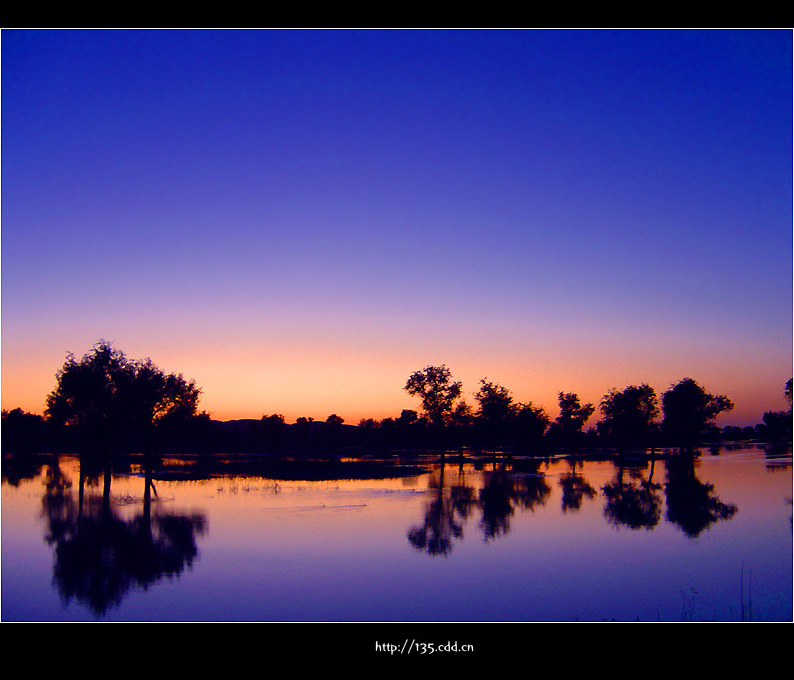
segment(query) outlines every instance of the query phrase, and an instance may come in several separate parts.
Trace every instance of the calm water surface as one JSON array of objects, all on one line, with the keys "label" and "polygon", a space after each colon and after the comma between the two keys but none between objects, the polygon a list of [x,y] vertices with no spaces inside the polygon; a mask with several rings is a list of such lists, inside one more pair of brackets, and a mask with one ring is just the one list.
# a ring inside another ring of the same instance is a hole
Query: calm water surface
[{"label": "calm water surface", "polygon": [[792,621],[792,454],[772,456],[759,445],[714,454],[704,451],[693,464],[660,460],[619,466],[612,461],[570,461],[562,458],[516,464],[424,461],[428,472],[388,479],[326,480],[275,479],[238,470],[212,474],[175,474],[196,466],[171,466],[169,475],[154,474],[153,491],[147,496],[141,466],[133,464],[107,478],[91,470],[81,482],[79,459],[63,455],[21,467],[4,462],[2,494],[2,621],[465,621]]}]

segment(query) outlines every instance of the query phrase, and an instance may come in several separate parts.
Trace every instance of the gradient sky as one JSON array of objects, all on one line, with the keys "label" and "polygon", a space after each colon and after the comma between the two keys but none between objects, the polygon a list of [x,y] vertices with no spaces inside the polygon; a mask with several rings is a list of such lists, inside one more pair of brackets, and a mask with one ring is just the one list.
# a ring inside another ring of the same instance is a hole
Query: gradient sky
[{"label": "gradient sky", "polygon": [[402,389],[410,372],[444,362],[463,383],[468,402],[484,377],[557,415],[557,392],[571,391],[596,404],[609,389],[647,382],[660,394],[683,377],[696,378],[709,392],[729,395],[737,409],[718,424],[756,424],[765,411],[787,408],[782,389],[792,370],[792,31],[326,30],[2,30],[2,406],[40,412],[68,351],[80,356],[105,338],[134,358],[151,357],[161,368],[193,378],[203,389],[202,407],[218,419],[341,415],[347,422],[390,416],[420,405]]}]

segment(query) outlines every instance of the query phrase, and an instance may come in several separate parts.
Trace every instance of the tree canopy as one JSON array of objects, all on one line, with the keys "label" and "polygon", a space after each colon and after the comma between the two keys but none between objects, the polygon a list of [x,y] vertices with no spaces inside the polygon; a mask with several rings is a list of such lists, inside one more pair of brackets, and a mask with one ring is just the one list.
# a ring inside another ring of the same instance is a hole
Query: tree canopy
[{"label": "tree canopy", "polygon": [[707,425],[712,424],[718,414],[733,409],[733,403],[724,395],[710,395],[694,379],[684,378],[662,395],[662,403],[664,415],[662,425],[663,431],[678,443],[679,448],[684,452],[691,453]]},{"label": "tree canopy", "polygon": [[201,391],[192,380],[188,381],[180,374],[166,374],[149,359],[131,360],[109,342],[101,340],[79,361],[70,353],[56,376],[57,386],[47,397],[45,414],[53,423],[79,429],[83,436],[91,438],[98,445],[108,444],[111,437],[134,437],[148,444],[156,431],[162,431],[195,415]]},{"label": "tree canopy", "polygon": [[482,379],[480,389],[474,396],[479,405],[477,416],[485,422],[496,424],[503,424],[510,420],[515,414],[517,409],[510,391],[501,385]]},{"label": "tree canopy", "polygon": [[603,397],[600,406],[603,418],[599,425],[599,431],[611,438],[620,449],[629,449],[635,447],[644,447],[650,441],[654,419],[659,413],[657,396],[653,388],[644,383],[638,386],[630,386],[621,391],[614,388]]},{"label": "tree canopy", "polygon": [[451,372],[444,364],[440,366],[428,366],[422,370],[414,372],[408,379],[404,388],[410,395],[420,397],[423,410],[429,421],[436,427],[444,426],[455,409],[456,403],[461,395],[462,386],[461,382],[452,380]]},{"label": "tree canopy", "polygon": [[579,396],[574,393],[558,392],[558,398],[560,413],[553,423],[552,436],[564,445],[574,445],[581,439],[583,427],[595,410],[591,403],[581,404]]},{"label": "tree canopy", "polygon": [[499,384],[482,379],[480,383],[481,387],[474,395],[479,407],[476,414],[477,421],[485,444],[492,447],[505,446],[512,434],[517,407],[509,390]]},{"label": "tree canopy", "polygon": [[[638,451],[656,445],[677,447],[688,454],[708,436],[739,439],[761,438],[778,443],[791,441],[791,410],[765,412],[762,424],[741,428],[729,426],[719,433],[714,426],[715,417],[734,406],[726,396],[708,394],[693,378],[683,378],[658,399],[654,389],[645,383],[608,391],[599,404],[602,417],[595,427],[584,433],[584,427],[596,409],[591,403],[582,403],[575,392],[558,392],[559,414],[553,422],[542,406],[519,402],[507,387],[482,378],[471,407],[462,396],[462,382],[454,380],[447,365],[429,366],[410,375],[403,389],[421,399],[421,412],[405,409],[398,418],[362,419],[358,428],[344,426],[344,419],[333,413],[317,424],[312,417],[299,417],[294,425],[287,425],[282,414],[265,415],[253,426],[244,419],[229,424],[211,421],[208,413],[196,414],[201,389],[180,374],[164,372],[148,358],[134,361],[107,341],[100,340],[79,360],[71,353],[56,374],[56,388],[47,396],[45,418],[17,410],[3,412],[3,451],[30,451],[42,449],[74,450],[73,446],[102,449],[150,450],[154,444],[220,450],[288,449],[303,450],[322,444],[327,449],[363,446],[383,449],[446,446],[459,449],[502,451],[507,457],[516,453],[605,446]],[[792,379],[783,386],[786,399],[792,401]],[[656,422],[661,402],[663,422]]]}]

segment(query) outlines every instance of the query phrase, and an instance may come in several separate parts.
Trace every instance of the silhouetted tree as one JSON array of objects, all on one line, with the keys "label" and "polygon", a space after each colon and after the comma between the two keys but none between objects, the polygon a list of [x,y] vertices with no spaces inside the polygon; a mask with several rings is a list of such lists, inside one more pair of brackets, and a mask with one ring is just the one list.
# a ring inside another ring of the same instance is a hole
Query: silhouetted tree
[{"label": "silhouetted tree", "polygon": [[662,395],[663,416],[662,429],[676,444],[681,452],[691,454],[698,443],[705,429],[712,424],[718,414],[733,409],[733,404],[726,396],[709,394],[692,378],[684,378]]},{"label": "silhouetted tree", "polygon": [[63,367],[56,373],[57,387],[47,398],[45,414],[52,422],[78,430],[94,439],[105,436],[120,419],[120,412],[123,405],[119,404],[117,384],[128,384],[128,363],[123,354],[107,343],[101,341],[79,362],[70,353]]},{"label": "silhouetted tree", "polygon": [[326,420],[323,429],[322,436],[325,450],[331,453],[336,452],[342,443],[343,436],[342,431],[342,426],[345,420],[336,414],[331,414]]},{"label": "silhouetted tree", "polygon": [[133,426],[141,432],[150,437],[155,430],[165,434],[178,430],[193,417],[197,415],[197,406],[201,391],[192,380],[188,381],[180,374],[166,374],[148,358],[141,361],[130,361],[131,380],[129,386],[127,413],[131,415]]},{"label": "silhouetted tree", "polygon": [[425,418],[419,418],[418,412],[408,409],[403,409],[399,417],[395,421],[395,432],[397,439],[395,443],[400,448],[413,448],[419,445],[422,439],[427,422]]},{"label": "silhouetted tree", "polygon": [[479,406],[476,417],[485,445],[493,450],[506,445],[517,409],[510,391],[501,385],[484,379],[480,381],[481,387],[474,395]]},{"label": "silhouetted tree", "polygon": [[763,422],[765,426],[765,438],[773,442],[787,440],[791,440],[792,436],[792,417],[790,412],[778,411],[768,411],[763,414]]},{"label": "silhouetted tree", "polygon": [[443,451],[444,445],[441,438],[444,429],[448,424],[451,416],[461,395],[462,386],[460,382],[452,380],[451,371],[444,365],[439,366],[428,366],[423,370],[414,372],[407,381],[404,389],[411,395],[420,397],[423,410],[431,425],[436,443]]},{"label": "silhouetted tree", "polygon": [[581,442],[583,426],[596,409],[591,403],[582,405],[578,396],[574,393],[559,392],[558,396],[560,413],[555,420],[550,433],[555,442],[567,446],[575,446]]},{"label": "silhouetted tree", "polygon": [[344,423],[344,419],[336,414],[332,414],[327,417],[325,423],[330,427],[339,427]]},{"label": "silhouetted tree", "polygon": [[2,410],[2,436],[0,440],[3,453],[23,454],[41,450],[45,436],[45,421],[40,415],[25,412],[20,408],[15,408],[11,410]]},{"label": "silhouetted tree", "polygon": [[473,395],[480,406],[477,415],[481,420],[497,423],[502,423],[510,419],[515,414],[515,405],[510,391],[506,388],[498,384],[484,379],[480,381],[481,386],[479,391]]},{"label": "silhouetted tree", "polygon": [[542,407],[530,403],[517,405],[514,420],[514,441],[519,448],[533,450],[537,450],[542,446],[543,438],[551,421],[549,416]]},{"label": "silhouetted tree", "polygon": [[264,448],[268,451],[273,451],[283,446],[286,432],[286,425],[284,416],[281,414],[274,414],[268,415],[264,414],[261,419],[261,430]]},{"label": "silhouetted tree", "polygon": [[650,443],[653,427],[653,420],[659,413],[657,397],[654,389],[644,383],[639,386],[630,386],[621,391],[613,388],[602,399],[600,409],[604,417],[599,424],[599,431],[612,440],[621,451],[637,448],[644,448]]},{"label": "silhouetted tree", "polygon": [[428,366],[423,370],[414,372],[409,378],[404,388],[410,395],[420,397],[423,410],[431,423],[436,427],[445,425],[461,394],[462,383],[452,380],[450,370],[444,365],[439,366]]},{"label": "silhouetted tree", "polygon": [[305,450],[309,448],[312,442],[314,417],[298,417],[294,426],[294,435],[295,443],[298,449]]},{"label": "silhouetted tree", "polygon": [[122,438],[128,441],[134,437],[149,451],[156,433],[170,432],[196,414],[200,390],[193,381],[187,381],[179,374],[166,374],[148,359],[140,361],[131,360],[105,340],[100,342],[78,362],[71,353],[62,368],[56,373],[57,387],[47,398],[45,415],[54,423],[79,430],[86,445],[93,448],[107,449],[112,444],[119,445]]},{"label": "silhouetted tree", "polygon": [[[763,414],[763,425],[759,425],[763,438],[771,443],[778,444],[785,442],[790,444],[792,440],[792,409],[786,411],[768,411]],[[791,404],[792,400],[792,378],[786,382],[784,389],[784,394],[787,401]]]},{"label": "silhouetted tree", "polygon": [[357,440],[359,445],[364,447],[367,451],[381,447],[379,422],[372,418],[366,418],[359,421],[356,434]]},{"label": "silhouetted tree", "polygon": [[451,444],[460,449],[461,455],[464,446],[468,445],[472,435],[471,433],[475,420],[475,416],[469,404],[464,401],[460,401],[456,405],[451,414],[448,422]]}]

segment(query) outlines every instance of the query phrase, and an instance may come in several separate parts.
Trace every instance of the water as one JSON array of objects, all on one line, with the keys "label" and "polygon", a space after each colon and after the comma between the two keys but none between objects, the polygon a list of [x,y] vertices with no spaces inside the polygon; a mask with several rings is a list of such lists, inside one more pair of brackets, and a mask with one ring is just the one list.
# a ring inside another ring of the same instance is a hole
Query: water
[{"label": "water", "polygon": [[168,475],[154,473],[154,491],[148,497],[140,461],[126,462],[106,482],[101,470],[89,470],[81,485],[79,459],[69,456],[33,461],[24,467],[4,461],[2,495],[2,621],[267,621],[277,622],[792,621],[792,455],[772,456],[758,445],[712,454],[704,450],[692,466],[660,460],[618,466],[612,461],[516,461],[514,466],[449,458],[443,468],[433,459],[419,461],[428,471],[384,479],[297,479],[299,474],[270,476],[243,466],[213,471],[193,461],[167,461]]}]

